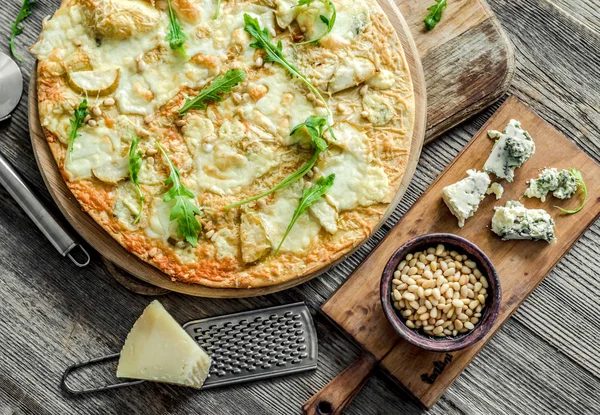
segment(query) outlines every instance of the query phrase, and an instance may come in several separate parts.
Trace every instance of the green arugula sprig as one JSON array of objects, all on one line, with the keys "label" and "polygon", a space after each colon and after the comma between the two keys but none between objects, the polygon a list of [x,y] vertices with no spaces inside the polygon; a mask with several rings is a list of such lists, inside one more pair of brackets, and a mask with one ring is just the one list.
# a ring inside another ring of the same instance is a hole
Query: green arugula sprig
[{"label": "green arugula sprig", "polygon": [[169,32],[165,38],[169,43],[171,49],[177,51],[183,55],[186,55],[185,49],[183,47],[187,39],[186,35],[182,30],[181,26],[173,9],[171,5],[171,1],[167,0],[169,21]]},{"label": "green arugula sprig", "polygon": [[132,142],[130,146],[129,153],[129,157],[128,168],[130,177],[136,189],[137,194],[140,202],[140,207],[139,212],[137,216],[133,222],[134,225],[139,221],[142,215],[144,206],[145,195],[143,195],[139,182],[139,173],[141,169],[143,163],[142,156],[142,152],[137,150],[139,142],[139,138],[132,134]]},{"label": "green arugula sprig", "polygon": [[190,201],[196,197],[191,191],[184,186],[181,180],[179,172],[166,153],[161,145],[157,142],[157,146],[163,155],[169,167],[170,172],[169,177],[165,184],[171,187],[167,193],[163,196],[163,202],[169,202],[175,199],[175,204],[171,210],[169,220],[177,220],[178,226],[178,236],[183,238],[193,246],[197,246],[198,234],[202,231],[202,227],[195,215],[200,215],[199,209]]},{"label": "green arugula sprig", "polygon": [[426,10],[430,11],[425,18],[424,23],[427,29],[431,30],[440,22],[442,15],[443,11],[447,8],[447,0],[434,0],[437,2]]},{"label": "green arugula sprig", "polygon": [[23,32],[24,26],[20,24],[31,14],[35,1],[33,0],[23,0],[21,8],[16,18],[15,22],[10,25],[12,30],[9,42],[10,48],[12,54],[18,61],[22,61],[22,57],[17,54],[14,41],[15,41],[16,36],[20,35]]},{"label": "green arugula sprig", "polygon": [[207,103],[213,101],[220,102],[224,100],[219,94],[229,93],[233,87],[245,80],[246,74],[243,70],[235,69],[229,69],[224,75],[220,75],[212,81],[210,85],[202,90],[197,96],[192,99],[188,98],[183,106],[179,111],[179,115],[183,115],[191,109],[201,109],[203,110],[207,108]]},{"label": "green arugula sprig", "polygon": [[284,67],[287,71],[301,80],[324,104],[329,117],[332,118],[332,113],[326,101],[318,89],[293,65],[287,60],[283,54],[283,48],[281,40],[276,45],[271,42],[271,37],[267,28],[261,29],[258,20],[244,13],[245,31],[252,36],[256,40],[250,46],[256,49],[262,49],[267,53],[266,62],[271,62],[278,63]]},{"label": "green arugula sprig", "polygon": [[80,136],[77,130],[85,125],[85,118],[88,116],[89,112],[87,105],[87,98],[85,98],[74,111],[74,118],[70,119],[71,131],[67,150],[69,161],[72,159],[73,147],[76,138]]},{"label": "green arugula sprig", "polygon": [[327,121],[324,117],[316,116],[309,116],[305,122],[298,125],[290,132],[290,136],[292,136],[303,127],[305,127],[315,146],[313,155],[310,160],[305,163],[300,169],[293,173],[271,189],[265,192],[242,201],[225,206],[225,209],[228,209],[241,206],[267,196],[279,190],[288,186],[302,178],[313,168],[322,152],[326,150],[328,146],[326,141],[322,138],[324,133],[327,128]]},{"label": "green arugula sprig", "polygon": [[320,200],[334,184],[335,174],[328,175],[330,176],[320,178],[313,187],[304,190],[298,205],[295,210],[289,225],[288,226],[285,233],[275,252],[277,254],[299,217],[311,206]]},{"label": "green arugula sprig", "polygon": [[582,190],[583,194],[583,200],[581,204],[578,208],[571,210],[567,210],[558,206],[554,206],[562,212],[566,214],[573,214],[577,213],[581,211],[587,201],[587,187],[583,179],[581,172],[577,169],[572,168],[574,169],[570,169],[571,174],[575,177],[578,185]]},{"label": "green arugula sprig", "polygon": [[[320,0],[327,8],[331,10],[331,17],[327,17],[323,15],[319,16],[322,22],[327,25],[327,30],[315,39],[302,42],[298,43],[298,45],[313,44],[318,44],[320,40],[329,34],[332,30],[336,21],[337,13],[334,3],[330,0]],[[314,0],[299,0],[297,6],[297,7],[306,6],[310,6]]]},{"label": "green arugula sprig", "polygon": [[216,8],[214,16],[213,15],[213,20],[216,20],[218,17],[220,12],[221,4],[221,0],[217,0]]}]

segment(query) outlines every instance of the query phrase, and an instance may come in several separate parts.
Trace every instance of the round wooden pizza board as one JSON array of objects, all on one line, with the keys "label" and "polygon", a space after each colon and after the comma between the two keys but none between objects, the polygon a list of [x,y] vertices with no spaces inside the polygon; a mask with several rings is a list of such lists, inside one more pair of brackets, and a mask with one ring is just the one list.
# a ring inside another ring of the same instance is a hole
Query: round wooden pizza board
[{"label": "round wooden pizza board", "polygon": [[[79,234],[108,261],[124,271],[148,284],[164,289],[194,296],[218,298],[240,298],[264,295],[281,291],[301,284],[323,273],[352,254],[360,245],[337,261],[314,273],[277,285],[259,288],[241,289],[220,289],[172,281],[170,277],[151,265],[131,254],[96,223],[81,207],[66,185],[58,170],[56,163],[47,144],[45,136],[39,121],[36,83],[36,68],[29,83],[29,125],[33,151],[43,179],[52,197],[68,221]],[[412,78],[415,98],[415,121],[410,153],[404,177],[396,195],[388,210],[373,233],[385,222],[403,196],[411,180],[418,162],[425,136],[427,107],[424,74],[416,47],[407,24],[392,0],[379,0],[381,7],[385,11],[401,40]],[[112,267],[108,267],[117,280],[129,289],[138,292],[138,286],[145,287],[134,279],[127,281],[127,275]],[[154,295],[164,292],[160,290],[155,291],[146,287],[139,293]]]}]

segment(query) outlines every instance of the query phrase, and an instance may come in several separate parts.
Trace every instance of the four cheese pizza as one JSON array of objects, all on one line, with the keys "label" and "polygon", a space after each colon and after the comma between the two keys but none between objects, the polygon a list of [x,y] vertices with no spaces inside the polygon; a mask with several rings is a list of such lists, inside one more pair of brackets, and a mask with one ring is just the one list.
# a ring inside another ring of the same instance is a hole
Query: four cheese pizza
[{"label": "four cheese pizza", "polygon": [[59,10],[43,23],[43,30],[32,51],[38,57],[37,82],[41,125],[63,178],[85,211],[127,250],[179,281],[223,288],[268,286],[314,273],[350,251],[368,237],[387,211],[400,185],[408,160],[414,121],[414,97],[408,66],[397,34],[376,0],[147,0],[64,0]]}]

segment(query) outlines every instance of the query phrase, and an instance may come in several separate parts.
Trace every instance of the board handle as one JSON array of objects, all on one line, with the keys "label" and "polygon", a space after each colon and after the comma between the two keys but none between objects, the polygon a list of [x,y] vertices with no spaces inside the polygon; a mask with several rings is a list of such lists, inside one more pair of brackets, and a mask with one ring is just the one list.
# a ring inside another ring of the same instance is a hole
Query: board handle
[{"label": "board handle", "polygon": [[302,408],[305,415],[337,415],[341,414],[363,387],[378,361],[369,353],[364,353],[360,358],[355,361],[347,368],[307,401]]}]

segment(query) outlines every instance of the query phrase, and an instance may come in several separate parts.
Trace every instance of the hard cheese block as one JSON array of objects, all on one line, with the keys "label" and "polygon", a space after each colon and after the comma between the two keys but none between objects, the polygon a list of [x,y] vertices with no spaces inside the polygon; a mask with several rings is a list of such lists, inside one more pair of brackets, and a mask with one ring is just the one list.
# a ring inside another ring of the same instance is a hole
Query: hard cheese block
[{"label": "hard cheese block", "polygon": [[208,376],[211,360],[207,353],[187,334],[179,324],[164,308],[161,303],[154,300],[145,310],[135,323],[129,334],[121,351],[117,369],[117,377],[149,380],[200,388]]}]

